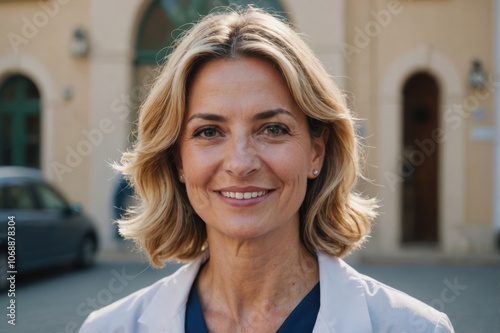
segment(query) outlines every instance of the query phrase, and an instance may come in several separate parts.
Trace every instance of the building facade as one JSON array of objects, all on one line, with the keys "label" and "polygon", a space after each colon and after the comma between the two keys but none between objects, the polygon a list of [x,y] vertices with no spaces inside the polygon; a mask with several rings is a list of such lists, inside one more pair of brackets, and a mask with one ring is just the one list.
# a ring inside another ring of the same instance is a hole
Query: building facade
[{"label": "building facade", "polygon": [[[500,62],[494,48],[498,43],[499,4],[493,1],[370,1],[366,3],[347,1],[347,46],[344,45],[349,80],[346,88],[354,97],[355,110],[366,120],[366,139],[369,147],[368,156],[368,177],[375,181],[366,188],[370,194],[377,194],[381,200],[382,212],[371,241],[372,253],[405,256],[426,256],[430,253],[461,254],[488,253],[494,248],[494,230],[498,230],[499,217],[495,210],[500,202],[498,195],[498,162],[494,162],[498,149],[498,122],[498,105],[494,102],[498,95],[498,69]],[[475,86],[471,83],[471,76],[474,68],[483,73],[485,82]]]},{"label": "building facade", "polygon": [[[347,95],[352,109],[360,120],[359,133],[366,145],[366,181],[360,182],[359,189],[370,196],[378,196],[382,212],[375,224],[372,239],[361,255],[371,259],[391,257],[414,257],[495,256],[495,235],[500,229],[499,127],[500,7],[498,0],[373,0],[367,1],[337,0],[331,1],[269,0],[253,2],[284,15],[305,35],[306,40]],[[146,0],[56,0],[20,1],[0,0],[0,93],[0,164],[28,165],[40,168],[46,177],[84,207],[98,222],[102,244],[107,248],[115,246],[112,222],[113,193],[117,177],[110,166],[131,145],[138,106],[144,97],[173,38],[198,17],[228,1]]]}]

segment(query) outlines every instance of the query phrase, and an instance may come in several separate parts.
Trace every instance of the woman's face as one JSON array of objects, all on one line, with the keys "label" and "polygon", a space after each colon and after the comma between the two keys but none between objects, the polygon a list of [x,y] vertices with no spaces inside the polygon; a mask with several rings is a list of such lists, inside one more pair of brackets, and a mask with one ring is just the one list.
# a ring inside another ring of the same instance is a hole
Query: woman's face
[{"label": "woman's face", "polygon": [[325,148],[323,138],[311,139],[306,116],[298,107],[278,71],[268,62],[253,57],[227,60],[214,60],[204,65],[195,76],[190,89],[185,117],[179,142],[179,152],[177,166],[185,184],[190,202],[197,213],[207,225],[208,235],[217,234],[241,240],[274,234],[279,237],[280,229],[297,225],[299,221],[298,211],[304,199],[308,178],[314,178],[313,169],[321,170]]}]

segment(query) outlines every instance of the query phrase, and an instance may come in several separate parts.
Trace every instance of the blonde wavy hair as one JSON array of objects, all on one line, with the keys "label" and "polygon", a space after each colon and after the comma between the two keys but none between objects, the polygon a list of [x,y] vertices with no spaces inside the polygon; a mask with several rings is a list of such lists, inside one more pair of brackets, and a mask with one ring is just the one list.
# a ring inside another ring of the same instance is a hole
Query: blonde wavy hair
[{"label": "blonde wavy hair", "polygon": [[256,57],[269,61],[281,72],[296,103],[307,116],[311,135],[317,137],[327,130],[326,154],[321,174],[315,180],[309,180],[305,199],[300,209],[301,239],[306,248],[313,253],[319,251],[331,256],[342,257],[361,245],[371,231],[371,220],[376,216],[374,200],[363,198],[353,190],[360,176],[359,157],[359,144],[355,131],[354,120],[346,104],[344,97],[311,50],[290,25],[280,18],[253,7],[209,14],[179,38],[140,110],[137,139],[133,149],[123,154],[121,165],[116,167],[126,176],[139,198],[140,204],[125,218],[118,221],[121,234],[126,238],[133,239],[140,248],[145,251],[154,267],[162,267],[165,260],[191,260],[197,257],[206,246],[207,238],[205,224],[190,205],[184,185],[179,181],[175,162],[177,145],[185,111],[187,94],[192,78],[202,65],[212,60],[245,57]]}]

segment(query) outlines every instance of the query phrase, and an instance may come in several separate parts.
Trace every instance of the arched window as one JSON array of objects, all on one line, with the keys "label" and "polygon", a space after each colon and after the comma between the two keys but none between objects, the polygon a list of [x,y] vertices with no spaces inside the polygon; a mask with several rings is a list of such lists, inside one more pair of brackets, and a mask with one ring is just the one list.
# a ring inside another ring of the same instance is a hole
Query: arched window
[{"label": "arched window", "polygon": [[0,165],[6,165],[27,166],[37,168],[40,166],[40,143],[41,139],[40,120],[40,96],[39,91],[33,82],[25,76],[19,75],[15,75],[8,78],[4,83],[0,85]]},{"label": "arched window", "polygon": [[239,5],[245,5],[252,4],[266,10],[270,10],[284,16],[285,14],[279,0],[259,0],[249,1],[241,0],[237,1],[231,0],[154,0],[147,10],[140,24],[136,45],[136,55],[135,60],[136,64],[156,64],[161,63],[169,51],[169,47],[177,36],[183,31],[189,27],[189,24],[195,22],[215,8],[223,8],[232,4]]}]

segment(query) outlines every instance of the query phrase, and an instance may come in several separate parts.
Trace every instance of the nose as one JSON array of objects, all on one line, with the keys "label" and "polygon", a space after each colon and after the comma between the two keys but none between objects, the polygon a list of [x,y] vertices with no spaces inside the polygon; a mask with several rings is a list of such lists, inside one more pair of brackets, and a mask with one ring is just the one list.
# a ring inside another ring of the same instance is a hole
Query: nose
[{"label": "nose", "polygon": [[239,136],[229,141],[227,147],[224,163],[224,170],[230,174],[237,177],[246,177],[256,172],[261,166],[261,162],[258,155],[256,144],[252,142],[252,139],[244,136]]}]

